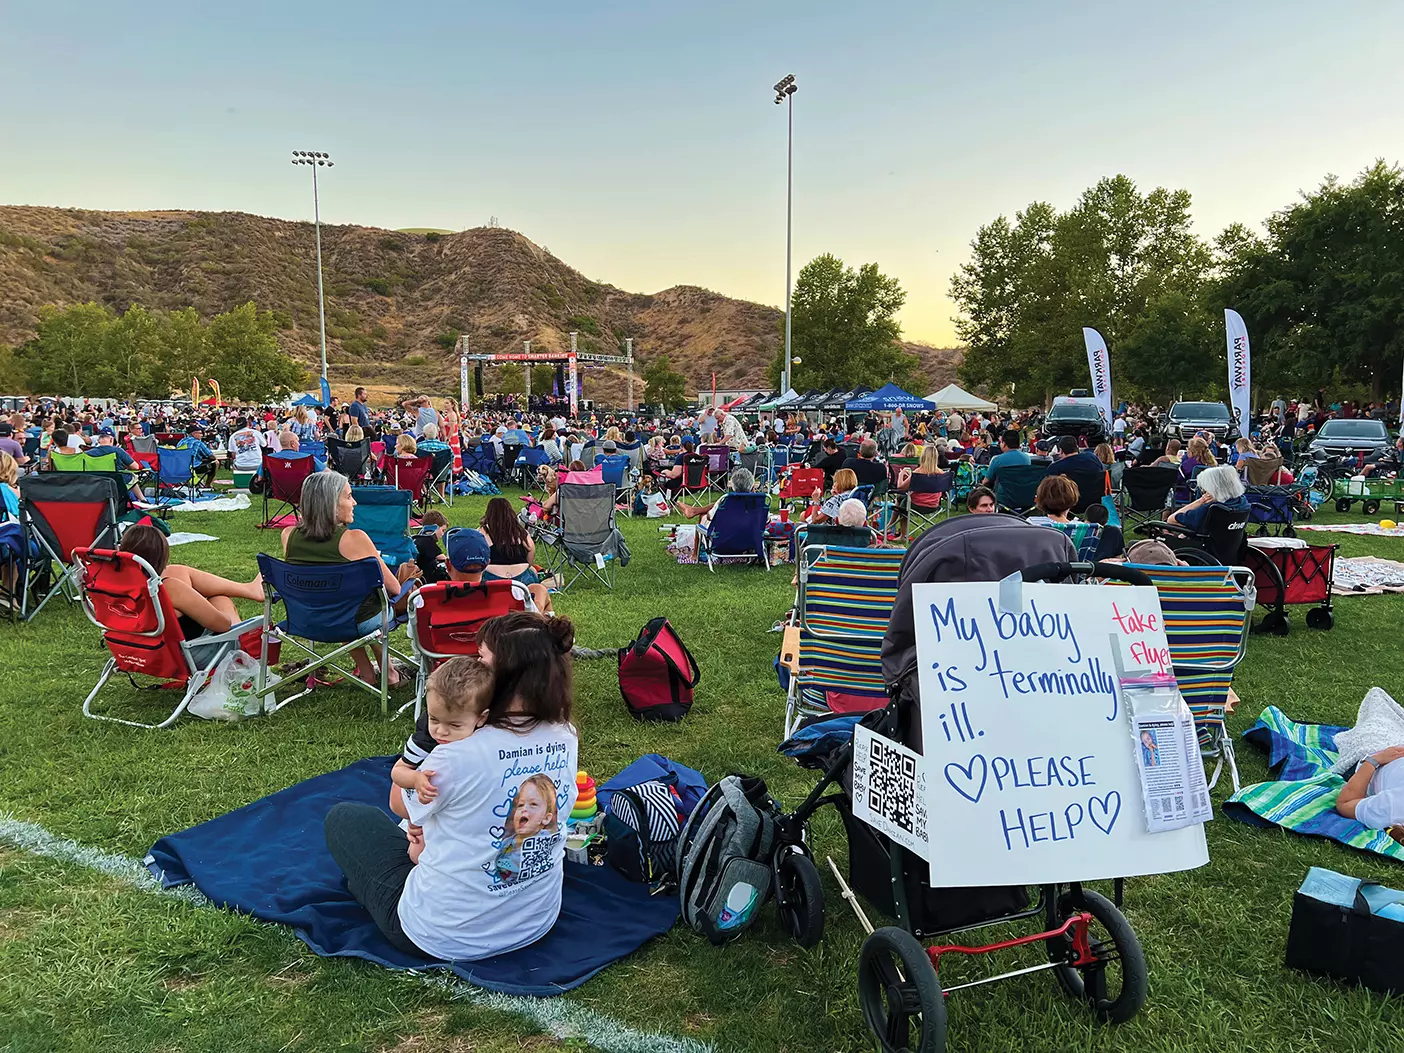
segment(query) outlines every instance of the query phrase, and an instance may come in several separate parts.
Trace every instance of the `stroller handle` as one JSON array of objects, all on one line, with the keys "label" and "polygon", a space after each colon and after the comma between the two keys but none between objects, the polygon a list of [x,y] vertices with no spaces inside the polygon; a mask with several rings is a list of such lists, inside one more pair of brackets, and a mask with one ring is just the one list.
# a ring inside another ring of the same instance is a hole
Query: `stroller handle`
[{"label": "stroller handle", "polygon": [[1119,580],[1135,585],[1151,586],[1154,582],[1143,572],[1119,563],[1103,561],[1097,563],[1087,562],[1053,562],[1037,564],[1022,571],[1022,581],[1059,583],[1074,574],[1089,574],[1101,578]]}]

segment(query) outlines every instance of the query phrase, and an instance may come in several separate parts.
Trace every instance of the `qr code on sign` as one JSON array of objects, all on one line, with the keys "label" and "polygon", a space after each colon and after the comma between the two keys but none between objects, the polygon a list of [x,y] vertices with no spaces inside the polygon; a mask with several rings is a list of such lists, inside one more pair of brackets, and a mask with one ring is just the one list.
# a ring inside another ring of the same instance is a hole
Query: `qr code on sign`
[{"label": "qr code on sign", "polygon": [[916,762],[914,757],[905,755],[875,738],[872,743],[869,770],[868,803],[871,810],[909,833],[914,832],[914,812],[916,792]]}]

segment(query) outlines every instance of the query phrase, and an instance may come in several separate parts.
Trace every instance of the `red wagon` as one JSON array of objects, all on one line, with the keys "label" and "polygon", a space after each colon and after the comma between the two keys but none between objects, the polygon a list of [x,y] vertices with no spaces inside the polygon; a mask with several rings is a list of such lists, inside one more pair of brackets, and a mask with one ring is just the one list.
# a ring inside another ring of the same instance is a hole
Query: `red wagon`
[{"label": "red wagon", "polygon": [[1258,604],[1269,610],[1257,627],[1284,636],[1290,631],[1287,606],[1310,605],[1306,618],[1307,627],[1330,630],[1334,624],[1332,597],[1335,555],[1339,545],[1313,545],[1299,538],[1264,538],[1250,539],[1247,557],[1248,566],[1254,570]]}]

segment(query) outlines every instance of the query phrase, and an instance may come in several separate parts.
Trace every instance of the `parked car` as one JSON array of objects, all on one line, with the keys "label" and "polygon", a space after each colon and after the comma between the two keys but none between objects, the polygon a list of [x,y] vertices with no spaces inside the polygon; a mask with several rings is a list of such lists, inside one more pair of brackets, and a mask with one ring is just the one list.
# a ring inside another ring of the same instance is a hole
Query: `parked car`
[{"label": "parked car", "polygon": [[1354,456],[1373,453],[1389,448],[1393,442],[1383,421],[1366,418],[1330,419],[1323,424],[1309,444],[1308,451],[1311,455],[1328,456]]},{"label": "parked car", "polygon": [[1163,419],[1160,438],[1162,442],[1171,438],[1177,438],[1184,442],[1192,438],[1200,431],[1210,434],[1218,442],[1223,444],[1232,443],[1240,437],[1240,431],[1226,405],[1221,402],[1174,402]]},{"label": "parked car", "polygon": [[1042,427],[1044,437],[1054,439],[1066,435],[1085,438],[1088,445],[1092,446],[1107,440],[1107,423],[1101,413],[1098,403],[1092,399],[1059,396],[1045,418]]}]

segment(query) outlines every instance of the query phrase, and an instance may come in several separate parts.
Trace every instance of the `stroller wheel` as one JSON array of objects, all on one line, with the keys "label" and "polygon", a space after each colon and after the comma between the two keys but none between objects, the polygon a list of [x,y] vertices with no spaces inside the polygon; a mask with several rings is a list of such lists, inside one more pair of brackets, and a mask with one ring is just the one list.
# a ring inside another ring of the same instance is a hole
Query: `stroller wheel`
[{"label": "stroller wheel", "polygon": [[822,939],[824,926],[824,899],[818,871],[811,859],[797,848],[790,848],[781,853],[775,868],[775,895],[780,916],[791,935],[801,947],[812,947]]},{"label": "stroller wheel", "polygon": [[858,986],[859,999],[863,1014],[883,1053],[940,1053],[945,1049],[946,1011],[938,976],[923,946],[906,930],[894,927],[876,929],[866,940],[860,952]]},{"label": "stroller wheel", "polygon": [[[1080,967],[1057,965],[1053,970],[1061,987],[1072,997],[1085,1002],[1100,1022],[1121,1023],[1131,1019],[1140,1009],[1147,997],[1147,969],[1140,943],[1126,918],[1112,902],[1096,892],[1084,889],[1080,905],[1069,892],[1060,897],[1058,904],[1059,923],[1083,909],[1095,919],[1089,928],[1090,949],[1097,959],[1095,963]],[[1060,939],[1049,941],[1047,945],[1050,958],[1056,961],[1071,959],[1074,955],[1071,932]]]}]

